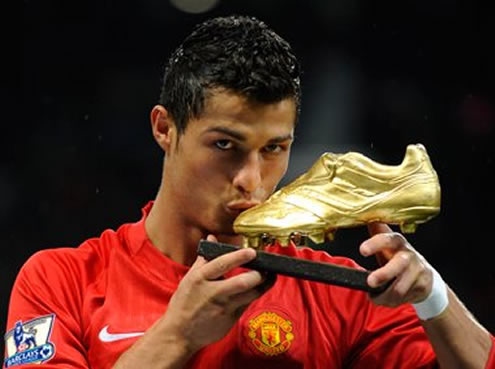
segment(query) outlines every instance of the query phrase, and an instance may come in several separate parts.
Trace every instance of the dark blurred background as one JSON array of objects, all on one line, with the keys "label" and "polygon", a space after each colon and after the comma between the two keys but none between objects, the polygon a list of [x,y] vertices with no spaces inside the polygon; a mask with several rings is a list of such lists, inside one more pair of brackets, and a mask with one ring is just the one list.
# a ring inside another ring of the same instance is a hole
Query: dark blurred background
[{"label": "dark blurred background", "polygon": [[[492,237],[493,200],[491,178],[494,174],[495,102],[493,91],[493,12],[474,1],[435,1],[281,0],[263,1],[217,0],[49,1],[24,0],[24,41],[22,95],[14,117],[4,125],[12,132],[0,170],[0,189],[2,236],[1,327],[4,331],[9,294],[16,275],[24,261],[39,249],[76,245],[108,228],[139,219],[141,206],[154,197],[160,181],[162,156],[150,133],[149,112],[158,99],[164,61],[197,22],[216,15],[245,14],[259,17],[292,44],[303,66],[303,96],[302,113],[290,169],[282,185],[304,172],[323,151],[359,151],[384,164],[400,164],[408,143],[423,142],[438,173],[442,188],[442,213],[407,238],[436,267],[482,324],[495,333],[495,278],[491,257],[494,244]],[[334,242],[323,245],[330,253],[355,257],[363,266],[374,268],[374,262],[358,256],[357,247],[367,236],[365,227],[338,231]]]}]

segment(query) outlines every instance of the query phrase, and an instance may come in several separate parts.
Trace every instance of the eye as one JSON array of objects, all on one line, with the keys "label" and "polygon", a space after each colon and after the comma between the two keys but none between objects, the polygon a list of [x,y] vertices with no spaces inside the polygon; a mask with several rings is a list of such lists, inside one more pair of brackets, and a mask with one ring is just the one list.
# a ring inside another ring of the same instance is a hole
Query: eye
[{"label": "eye", "polygon": [[214,143],[217,148],[221,150],[228,150],[234,147],[232,141],[226,139],[222,139],[222,140],[215,141],[215,143]]},{"label": "eye", "polygon": [[277,153],[281,151],[282,149],[282,147],[280,145],[276,144],[271,144],[264,147],[264,151],[270,153]]}]

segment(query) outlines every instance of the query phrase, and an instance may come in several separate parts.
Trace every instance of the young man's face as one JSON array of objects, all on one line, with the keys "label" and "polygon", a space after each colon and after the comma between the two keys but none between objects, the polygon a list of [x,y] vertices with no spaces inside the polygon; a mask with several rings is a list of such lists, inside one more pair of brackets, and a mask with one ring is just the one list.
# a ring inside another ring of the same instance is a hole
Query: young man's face
[{"label": "young man's face", "polygon": [[165,180],[168,188],[172,193],[177,213],[188,224],[208,233],[219,234],[233,234],[232,223],[240,212],[265,200],[275,189],[287,169],[296,116],[296,107],[293,98],[271,104],[253,103],[234,93],[221,90],[207,98],[204,111],[200,118],[192,119],[178,141],[174,142],[168,151],[165,167]]}]

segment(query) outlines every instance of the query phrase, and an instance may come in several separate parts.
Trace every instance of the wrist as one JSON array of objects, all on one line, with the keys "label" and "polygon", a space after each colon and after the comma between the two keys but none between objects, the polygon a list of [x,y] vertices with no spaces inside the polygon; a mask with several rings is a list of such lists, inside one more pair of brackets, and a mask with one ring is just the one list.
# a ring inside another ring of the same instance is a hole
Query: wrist
[{"label": "wrist", "polygon": [[125,352],[122,354],[112,369],[135,368],[164,369],[183,369],[194,353],[190,348],[185,339],[180,334],[176,334],[175,326],[169,324],[163,318],[154,323],[146,333]]},{"label": "wrist", "polygon": [[434,269],[432,269],[433,277],[432,284],[432,288],[430,293],[427,298],[422,301],[418,303],[413,303],[412,305],[416,312],[418,316],[421,320],[428,320],[436,317],[443,313],[447,307],[449,302],[448,297],[447,290],[447,286],[443,280],[438,272]]},{"label": "wrist", "polygon": [[186,337],[184,333],[185,330],[175,321],[170,320],[164,315],[156,328],[160,330],[160,336],[162,339],[162,343],[164,346],[171,347],[175,353],[176,357],[182,358],[182,361],[186,362],[198,351]]}]

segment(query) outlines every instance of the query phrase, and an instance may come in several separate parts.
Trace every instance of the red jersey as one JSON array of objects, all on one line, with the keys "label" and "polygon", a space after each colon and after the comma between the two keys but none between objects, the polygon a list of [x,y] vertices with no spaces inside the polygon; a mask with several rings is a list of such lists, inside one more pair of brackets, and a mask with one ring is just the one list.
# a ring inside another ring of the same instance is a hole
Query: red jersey
[{"label": "red jersey", "polygon": [[[123,225],[117,231],[107,230],[98,238],[89,239],[77,248],[62,248],[41,251],[30,258],[20,271],[12,292],[7,323],[5,368],[42,363],[44,368],[111,368],[121,354],[129,348],[167,309],[168,302],[189,268],[173,261],[162,254],[152,245],[145,232],[144,220],[151,207],[150,203],[143,211],[143,218],[137,223]],[[372,304],[364,292],[279,275],[275,285],[260,298],[252,303],[225,338],[200,350],[188,363],[187,368],[285,368],[337,369],[342,368],[432,368],[436,366],[434,353],[412,307],[406,304],[394,309]],[[324,252],[309,249],[274,245],[268,251],[295,257],[359,268],[357,264],[348,258],[333,257]],[[494,349],[487,368],[494,366]]]}]

